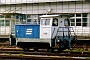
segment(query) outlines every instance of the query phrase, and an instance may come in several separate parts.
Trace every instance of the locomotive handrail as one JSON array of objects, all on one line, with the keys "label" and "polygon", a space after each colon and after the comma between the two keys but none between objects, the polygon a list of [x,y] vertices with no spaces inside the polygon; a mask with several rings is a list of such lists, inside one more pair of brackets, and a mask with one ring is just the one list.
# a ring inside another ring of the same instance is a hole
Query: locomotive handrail
[{"label": "locomotive handrail", "polygon": [[[72,31],[64,31],[65,32],[74,32]],[[58,31],[58,32],[62,32],[62,31]]]},{"label": "locomotive handrail", "polygon": [[[68,35],[72,34],[70,32],[74,32],[74,35],[76,35],[72,27],[60,27],[57,29],[56,37],[58,33],[59,32],[63,32],[63,38],[64,36],[64,32],[67,32],[71,34]],[[72,28],[73,31],[69,30],[68,31],[64,31],[64,29],[64,28],[68,28],[66,29]],[[59,31],[60,28],[62,28],[63,30],[63,31]]]},{"label": "locomotive handrail", "polygon": [[54,28],[51,38],[52,40],[53,37],[53,33],[54,35],[55,28]]},{"label": "locomotive handrail", "polygon": [[[63,39],[64,37],[64,27],[63,29]],[[58,30],[59,30],[59,29],[58,28]]]},{"label": "locomotive handrail", "polygon": [[73,31],[71,32],[75,32],[74,31],[72,27],[60,27],[57,29],[61,28],[65,29],[63,28],[72,28]]}]

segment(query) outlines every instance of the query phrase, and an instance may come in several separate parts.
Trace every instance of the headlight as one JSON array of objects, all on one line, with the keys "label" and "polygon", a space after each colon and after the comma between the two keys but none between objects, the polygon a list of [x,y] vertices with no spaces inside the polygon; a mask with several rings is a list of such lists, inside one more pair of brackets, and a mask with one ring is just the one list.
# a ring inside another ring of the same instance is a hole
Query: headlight
[{"label": "headlight", "polygon": [[60,42],[60,40],[56,40],[59,42]]}]

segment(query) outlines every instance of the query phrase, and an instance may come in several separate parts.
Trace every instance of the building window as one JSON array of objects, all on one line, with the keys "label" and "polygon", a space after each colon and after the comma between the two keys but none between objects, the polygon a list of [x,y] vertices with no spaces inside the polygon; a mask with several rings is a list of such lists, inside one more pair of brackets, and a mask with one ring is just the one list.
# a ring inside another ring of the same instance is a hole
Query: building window
[{"label": "building window", "polygon": [[0,26],[4,26],[4,20],[0,20]]},{"label": "building window", "polygon": [[4,26],[10,26],[10,20],[5,20],[6,24],[5,22],[6,25]]},{"label": "building window", "polygon": [[27,15],[27,18],[31,18],[31,15]]},{"label": "building window", "polygon": [[75,26],[75,19],[70,19],[71,25],[71,26]]},{"label": "building window", "polygon": [[76,17],[81,17],[81,14],[76,14]]},{"label": "building window", "polygon": [[15,20],[12,20],[12,27],[16,26],[15,25]]},{"label": "building window", "polygon": [[88,22],[87,24],[87,18],[82,18],[82,26],[87,26]]},{"label": "building window", "polygon": [[0,17],[0,18],[4,18],[4,15],[3,15],[1,16]]},{"label": "building window", "polygon": [[75,14],[70,14],[70,17],[74,17]]},{"label": "building window", "polygon": [[38,15],[25,15],[27,16],[26,21],[27,19],[27,23],[32,24],[38,24]]},{"label": "building window", "polygon": [[37,24],[37,19],[32,20],[34,21],[34,24]]},{"label": "building window", "polygon": [[83,14],[76,13],[78,14],[70,14],[70,25],[73,26],[80,26],[84,27],[88,26],[88,14],[86,13],[81,13]]},{"label": "building window", "polygon": [[77,19],[76,20],[76,26],[81,26],[81,18]]},{"label": "building window", "polygon": [[82,16],[83,17],[87,17],[89,15],[87,13],[83,13]]},{"label": "building window", "polygon": [[75,20],[74,19],[70,19],[71,22],[75,22]]},{"label": "building window", "polygon": [[75,26],[75,23],[71,23],[71,26]]},{"label": "building window", "polygon": [[6,15],[5,18],[11,18],[11,16],[10,15]]},{"label": "building window", "polygon": [[27,19],[27,24],[31,24],[31,19]]}]

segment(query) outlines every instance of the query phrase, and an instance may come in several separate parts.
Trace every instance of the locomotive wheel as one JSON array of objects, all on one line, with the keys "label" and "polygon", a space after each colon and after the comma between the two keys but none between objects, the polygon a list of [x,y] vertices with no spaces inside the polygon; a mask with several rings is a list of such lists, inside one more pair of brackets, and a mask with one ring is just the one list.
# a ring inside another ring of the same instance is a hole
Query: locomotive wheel
[{"label": "locomotive wheel", "polygon": [[47,51],[50,52],[54,52],[54,49],[52,48],[48,48]]},{"label": "locomotive wheel", "polygon": [[23,48],[24,51],[29,51],[29,48]]},{"label": "locomotive wheel", "polygon": [[38,48],[34,48],[34,51],[38,51]]},{"label": "locomotive wheel", "polygon": [[62,52],[63,49],[58,48],[58,50],[57,48],[58,52]]}]

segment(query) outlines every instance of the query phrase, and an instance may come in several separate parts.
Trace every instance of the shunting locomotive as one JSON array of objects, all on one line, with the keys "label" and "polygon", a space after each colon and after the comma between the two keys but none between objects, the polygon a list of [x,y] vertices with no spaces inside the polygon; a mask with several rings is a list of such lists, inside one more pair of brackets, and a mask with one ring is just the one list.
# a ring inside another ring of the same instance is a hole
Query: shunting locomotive
[{"label": "shunting locomotive", "polygon": [[77,39],[74,31],[72,27],[70,27],[70,22],[67,16],[63,16],[62,14],[62,16],[58,15],[43,15],[41,16],[40,17],[40,24],[16,24],[15,27],[15,33],[16,41],[16,45],[24,49],[25,50],[30,50],[28,49],[32,48],[36,50],[41,49],[45,49],[43,48],[48,49],[57,49],[59,51],[61,49],[63,49],[72,48],[75,43],[76,43]]}]

